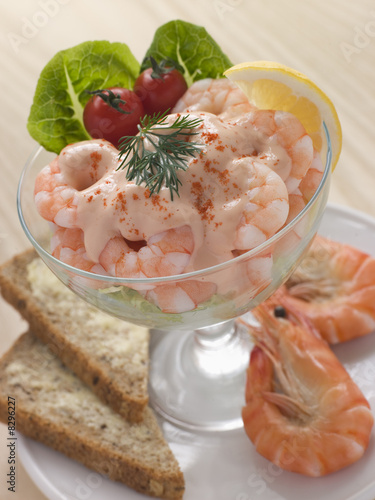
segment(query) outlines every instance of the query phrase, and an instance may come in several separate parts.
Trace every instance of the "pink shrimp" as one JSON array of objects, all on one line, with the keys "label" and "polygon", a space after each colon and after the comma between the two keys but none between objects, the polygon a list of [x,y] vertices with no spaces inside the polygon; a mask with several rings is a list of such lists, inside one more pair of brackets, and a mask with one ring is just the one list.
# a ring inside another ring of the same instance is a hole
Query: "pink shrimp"
[{"label": "pink shrimp", "polygon": [[193,310],[200,304],[210,299],[215,292],[217,288],[214,283],[194,280],[186,280],[178,283],[158,285],[144,294],[145,298],[160,308],[165,313],[181,313]]},{"label": "pink shrimp", "polygon": [[325,342],[303,318],[286,308],[287,318],[275,318],[270,310],[261,306],[253,311],[261,326],[248,326],[256,344],[251,354],[246,387],[246,405],[243,409],[242,414],[246,433],[260,454],[283,469],[310,476],[321,476],[341,469],[360,459],[369,443],[374,420],[369,404],[362,393]]},{"label": "pink shrimp", "polygon": [[287,224],[295,218],[298,214],[307,204],[311,199],[318,188],[323,176],[324,168],[319,153],[315,151],[312,163],[304,177],[302,179],[297,189],[289,195],[289,204],[290,210],[285,224]]},{"label": "pink shrimp", "polygon": [[299,190],[304,201],[307,204],[311,199],[317,190],[320,184],[323,177],[324,169],[320,154],[316,149],[314,152],[313,160],[306,174],[302,179],[299,185]]},{"label": "pink shrimp", "polygon": [[299,186],[312,164],[314,156],[314,149],[312,140],[305,130],[300,121],[292,114],[284,111],[262,110],[257,109],[249,113],[239,116],[229,122],[238,124],[245,128],[255,129],[259,133],[258,142],[255,149],[255,155],[279,175],[285,183],[289,193],[293,193]]},{"label": "pink shrimp", "polygon": [[97,263],[89,259],[84,244],[84,234],[82,230],[78,228],[63,228],[57,227],[51,239],[51,252],[54,257],[71,266],[86,271],[98,274],[105,275],[107,274],[103,267]]},{"label": "pink shrimp", "polygon": [[238,250],[249,250],[262,243],[274,234],[284,225],[289,210],[288,195],[285,185],[280,176],[260,161],[255,160],[250,157],[233,160],[236,170],[245,169],[248,173],[249,180],[246,195],[248,200],[237,228],[234,244],[234,248]]},{"label": "pink shrimp", "polygon": [[314,157],[314,151],[312,139],[307,133],[303,126],[293,114],[285,112],[276,111],[274,115],[274,119],[276,126],[276,131],[274,136],[282,147],[284,147],[291,159],[292,165],[291,171],[289,175],[285,180],[286,185],[289,193],[293,192],[300,184],[303,179],[310,168]]},{"label": "pink shrimp", "polygon": [[[243,295],[244,302],[241,303],[237,302],[237,306],[246,308],[250,300],[254,298],[272,283],[272,273],[274,261],[272,252],[268,249],[245,260],[237,265],[237,267],[230,270],[231,276],[223,279],[223,280],[232,283],[234,274],[236,285],[238,290],[246,290],[244,297]],[[233,251],[233,257],[237,257],[248,252],[245,250],[243,251]]]},{"label": "pink shrimp", "polygon": [[246,113],[254,109],[254,106],[250,104],[246,96],[237,85],[224,78],[216,79],[207,78],[199,80],[193,83],[176,104],[171,113],[199,111],[203,111],[219,115],[222,119],[227,119],[231,117]]},{"label": "pink shrimp", "polygon": [[[314,151],[314,156],[310,167],[305,175],[302,179],[297,189],[289,195],[289,205],[290,209],[285,225],[292,221],[303,209],[311,199],[318,188],[323,176],[324,168],[321,160],[320,155],[317,151]],[[301,229],[302,234],[298,234],[299,238],[304,234],[302,228]]]},{"label": "pink shrimp", "polygon": [[34,191],[36,207],[40,215],[45,219],[63,227],[72,228],[77,227],[77,207],[76,190],[66,184],[62,178],[61,172],[59,166],[58,158],[55,158],[50,164],[43,168],[36,178]]},{"label": "pink shrimp", "polygon": [[[317,151],[314,151],[314,155],[312,163],[305,176],[301,181],[298,188],[294,192],[289,194],[289,211],[288,216],[285,222],[285,226],[295,219],[295,218],[305,207],[317,190],[322,179],[324,170],[320,155]],[[291,250],[299,245],[303,237],[307,234],[310,221],[309,217],[302,217],[298,223],[294,225],[293,230],[289,231],[277,244],[277,253],[282,254]]]},{"label": "pink shrimp", "polygon": [[113,276],[128,278],[149,278],[176,275],[183,273],[190,260],[194,247],[194,237],[190,226],[185,225],[178,228],[173,228],[154,235],[137,251],[131,248],[122,236],[116,236],[109,240],[99,257],[99,262],[108,273]]},{"label": "pink shrimp", "polygon": [[272,271],[274,262],[272,252],[267,250],[261,254],[251,258],[245,263],[246,268],[246,272],[251,284],[248,294],[249,298],[253,298],[266,288],[272,281]]},{"label": "pink shrimp", "polygon": [[43,168],[36,178],[34,192],[36,206],[38,211],[43,218],[56,224],[61,227],[72,228],[78,227],[77,222],[77,193],[93,184],[103,176],[110,169],[118,167],[118,151],[108,142],[104,140],[91,140],[77,143],[65,147],[61,152],[50,164]]},{"label": "pink shrimp", "polygon": [[[250,127],[259,131],[261,137],[259,142],[258,159],[267,160],[268,165],[279,174],[286,184],[290,194],[297,188],[312,164],[314,152],[312,140],[299,120],[292,114],[284,111],[262,110],[258,109],[248,101],[247,97],[234,83],[224,79],[204,79],[196,82],[192,85],[177,103],[172,111],[174,113],[185,111],[189,112],[196,111],[204,111],[219,115],[220,119],[245,126],[247,122]],[[289,158],[289,162],[279,162],[280,146],[284,149]]]},{"label": "pink shrimp", "polygon": [[297,269],[289,279],[283,289],[285,301],[299,310],[311,321],[326,341],[332,344],[345,341],[365,335],[375,331],[375,258],[351,246],[316,236],[305,258]]}]

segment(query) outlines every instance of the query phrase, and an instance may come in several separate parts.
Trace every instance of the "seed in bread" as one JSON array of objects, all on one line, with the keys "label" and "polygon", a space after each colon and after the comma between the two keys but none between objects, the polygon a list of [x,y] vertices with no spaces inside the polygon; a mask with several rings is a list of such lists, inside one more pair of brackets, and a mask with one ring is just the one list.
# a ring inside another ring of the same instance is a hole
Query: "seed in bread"
[{"label": "seed in bread", "polygon": [[8,396],[16,398],[16,423],[18,431],[51,447],[82,463],[97,472],[105,475],[114,480],[123,482],[135,490],[148,495],[174,500],[182,498],[184,490],[184,479],[177,462],[164,439],[151,408],[145,408],[143,422],[131,424],[103,403],[42,343],[29,332],[20,337],[11,349],[0,362],[0,420],[7,424],[8,412]]},{"label": "seed in bread", "polygon": [[15,257],[0,268],[0,286],[3,297],[20,312],[29,324],[32,331],[41,341],[48,345],[53,352],[107,404],[131,422],[140,422],[143,417],[143,411],[148,402],[147,384],[148,378],[148,357],[149,331],[141,326],[132,325],[103,313],[78,297],[60,282],[39,258],[33,249]]}]

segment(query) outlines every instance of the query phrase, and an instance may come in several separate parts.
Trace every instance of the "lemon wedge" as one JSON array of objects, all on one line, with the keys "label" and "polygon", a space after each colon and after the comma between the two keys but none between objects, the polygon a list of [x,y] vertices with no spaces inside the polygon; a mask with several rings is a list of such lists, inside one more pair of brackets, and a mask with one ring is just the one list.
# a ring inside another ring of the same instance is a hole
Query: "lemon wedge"
[{"label": "lemon wedge", "polygon": [[323,121],[326,125],[330,135],[332,150],[332,171],[338,162],[342,146],[342,134],[340,122],[335,108],[331,101],[322,90],[305,75],[293,69],[278,63],[266,61],[255,61],[242,63],[234,66],[225,71],[224,75],[230,80],[238,85],[246,95],[251,103],[261,109],[267,109],[287,111],[295,115],[303,125],[307,133],[311,136],[315,148],[320,152],[322,148],[324,134]]}]

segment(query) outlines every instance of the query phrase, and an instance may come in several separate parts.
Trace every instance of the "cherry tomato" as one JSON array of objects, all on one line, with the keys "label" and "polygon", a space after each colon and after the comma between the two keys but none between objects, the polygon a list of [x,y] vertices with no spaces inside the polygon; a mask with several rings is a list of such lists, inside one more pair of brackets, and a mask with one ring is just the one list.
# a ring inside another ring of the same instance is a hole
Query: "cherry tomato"
[{"label": "cherry tomato", "polygon": [[174,69],[155,78],[151,76],[153,69],[149,68],[141,73],[135,82],[134,91],[140,98],[143,104],[146,113],[150,115],[172,109],[179,99],[187,91],[187,85],[183,76],[178,70]]},{"label": "cherry tomato", "polygon": [[[87,103],[84,109],[83,116],[84,126],[92,138],[103,138],[109,141],[116,147],[118,147],[120,138],[127,135],[132,136],[138,133],[137,126],[140,120],[145,114],[144,108],[140,99],[133,91],[123,88],[114,87],[101,91],[104,99],[98,95],[94,95]],[[115,101],[113,104],[113,98],[119,98],[127,103],[125,104]],[[124,113],[116,109],[117,106],[127,113]],[[108,99],[112,104],[107,103]]]}]

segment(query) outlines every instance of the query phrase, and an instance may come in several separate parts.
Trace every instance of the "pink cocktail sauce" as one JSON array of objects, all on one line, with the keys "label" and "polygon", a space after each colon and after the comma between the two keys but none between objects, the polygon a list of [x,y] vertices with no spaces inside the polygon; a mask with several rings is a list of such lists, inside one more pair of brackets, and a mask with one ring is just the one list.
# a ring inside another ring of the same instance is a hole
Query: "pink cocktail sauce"
[{"label": "pink cocktail sauce", "polygon": [[[129,241],[148,240],[151,236],[172,228],[189,224],[194,236],[194,251],[185,272],[206,268],[233,258],[235,235],[244,210],[251,202],[248,191],[250,173],[238,159],[249,157],[268,165],[284,179],[288,178],[292,165],[290,157],[274,136],[269,137],[254,128],[245,116],[236,120],[224,121],[211,113],[196,112],[188,114],[203,119],[197,130],[198,134],[191,137],[190,141],[201,144],[201,151],[193,158],[189,158],[187,171],[178,170],[178,176],[181,181],[179,196],[175,194],[172,202],[169,189],[163,186],[158,194],[150,196],[149,190],[126,179],[126,169],[115,170],[119,167],[118,150],[105,140],[100,139],[73,144],[65,147],[58,159],[61,172],[68,183],[77,189],[78,225],[84,230],[86,250],[89,258],[96,262],[109,239],[120,234]],[[254,247],[266,239],[264,234],[254,229]],[[177,115],[169,115],[168,120],[174,121]]]}]

